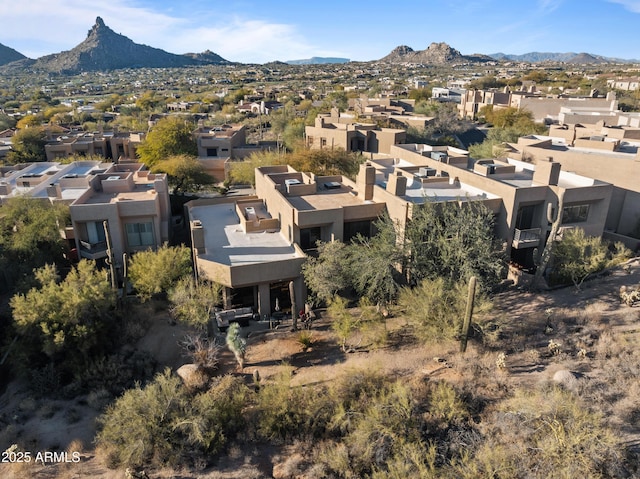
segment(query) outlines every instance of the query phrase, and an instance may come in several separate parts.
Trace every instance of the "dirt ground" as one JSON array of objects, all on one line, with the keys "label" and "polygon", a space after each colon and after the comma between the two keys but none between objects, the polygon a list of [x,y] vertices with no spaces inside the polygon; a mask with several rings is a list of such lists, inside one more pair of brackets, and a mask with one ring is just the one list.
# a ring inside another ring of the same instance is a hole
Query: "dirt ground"
[{"label": "dirt ground", "polygon": [[[454,382],[462,378],[471,363],[481,363],[495,371],[495,361],[501,353],[505,355],[504,368],[500,369],[497,380],[510,386],[527,387],[551,380],[557,371],[565,369],[592,379],[608,374],[599,368],[602,363],[595,361],[595,346],[589,338],[593,332],[622,335],[636,344],[640,338],[639,307],[631,308],[620,304],[618,293],[621,285],[634,286],[640,284],[640,262],[634,259],[625,269],[619,268],[609,274],[585,283],[580,291],[571,287],[538,293],[512,289],[496,296],[490,325],[486,327],[484,342],[472,339],[464,356],[459,353],[457,344],[427,347],[403,336],[405,322],[402,317],[391,318],[387,324],[390,340],[384,348],[343,353],[330,327],[331,319],[323,310],[312,326],[313,344],[304,352],[295,334],[285,322],[277,330],[269,330],[266,324],[254,325],[248,333],[245,367],[240,371],[232,354],[225,347],[221,350],[219,373],[244,375],[249,383],[257,370],[261,380],[267,380],[286,363],[293,368],[292,386],[302,386],[331,381],[346,370],[372,368],[400,377],[439,378]],[[84,397],[72,402],[29,400],[20,385],[12,383],[0,398],[0,416],[11,426],[19,428],[21,436],[33,451],[57,450],[81,453],[81,462],[69,464],[0,464],[0,478],[79,478],[92,477],[106,479],[125,478],[124,471],[108,470],[95,455],[92,442],[99,412]],[[154,471],[152,478],[203,478],[218,479],[271,477],[270,471],[287,451],[255,449],[248,454],[232,449],[227,457],[214,470],[198,472]],[[161,368],[169,367],[174,371],[187,361],[177,343],[189,330],[183,326],[171,324],[165,312],[159,312],[150,321],[148,331],[136,346],[152,354]],[[622,442],[636,446],[640,440],[640,424],[624,428]],[[560,345],[556,354],[550,354],[548,344],[551,339]],[[0,442],[2,450],[10,445]],[[608,419],[613,425],[617,419],[613,417]]]}]

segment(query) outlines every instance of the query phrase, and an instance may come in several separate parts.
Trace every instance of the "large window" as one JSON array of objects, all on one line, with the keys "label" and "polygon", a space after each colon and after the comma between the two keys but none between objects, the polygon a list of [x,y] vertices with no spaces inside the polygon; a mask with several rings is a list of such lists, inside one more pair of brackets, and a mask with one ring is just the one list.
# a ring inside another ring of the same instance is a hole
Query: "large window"
[{"label": "large window", "polygon": [[92,222],[88,222],[85,224],[87,236],[86,237],[88,243],[93,245],[101,243],[106,241],[106,237],[103,222],[101,221],[94,221]]},{"label": "large window", "polygon": [[583,205],[579,205],[565,206],[563,209],[562,224],[586,222],[588,218],[589,211],[589,207],[588,203]]},{"label": "large window", "polygon": [[148,246],[155,246],[153,227],[152,222],[147,222],[145,223],[134,223],[126,224],[125,227],[127,236],[127,240],[129,247]]}]

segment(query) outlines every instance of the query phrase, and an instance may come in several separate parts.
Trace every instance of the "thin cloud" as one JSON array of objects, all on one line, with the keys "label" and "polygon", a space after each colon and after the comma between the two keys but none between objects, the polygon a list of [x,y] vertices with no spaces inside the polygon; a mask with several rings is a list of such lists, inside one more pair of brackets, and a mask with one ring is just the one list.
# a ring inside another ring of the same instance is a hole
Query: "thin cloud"
[{"label": "thin cloud", "polygon": [[295,27],[286,24],[270,23],[257,20],[246,20],[236,17],[233,21],[218,25],[183,30],[177,36],[172,39],[172,50],[178,50],[182,53],[193,50],[199,45],[200,51],[210,49],[230,61],[236,61],[262,63],[273,60],[285,60],[306,55],[315,50],[299,33]]},{"label": "thin cloud", "polygon": [[546,14],[552,12],[556,10],[560,7],[563,2],[562,0],[538,0],[538,10]]},{"label": "thin cloud", "polygon": [[21,2],[3,15],[3,28],[0,32],[0,42],[10,47],[15,40],[26,46],[20,52],[32,58],[71,49],[83,40],[98,16],[102,17],[107,26],[137,43],[148,45],[174,53],[200,52],[209,49],[231,61],[263,63],[267,61],[303,58],[317,53],[319,49],[310,44],[295,26],[291,25],[222,15],[218,12],[190,10],[189,17],[173,16],[146,8],[133,6],[124,0],[113,0],[96,7],[83,0],[31,0],[27,2]]},{"label": "thin cloud", "polygon": [[640,1],[636,0],[606,0],[612,3],[621,4],[624,8],[634,13],[640,13]]}]

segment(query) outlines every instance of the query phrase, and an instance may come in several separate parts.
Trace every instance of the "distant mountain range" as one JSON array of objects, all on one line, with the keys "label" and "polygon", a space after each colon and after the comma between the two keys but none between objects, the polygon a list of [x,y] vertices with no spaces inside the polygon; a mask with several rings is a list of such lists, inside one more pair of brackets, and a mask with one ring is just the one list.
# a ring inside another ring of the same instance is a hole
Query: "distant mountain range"
[{"label": "distant mountain range", "polygon": [[[160,49],[138,44],[126,37],[116,33],[107,26],[101,18],[97,16],[95,24],[89,31],[86,39],[71,50],[44,56],[34,60],[26,57],[10,47],[0,44],[0,74],[34,72],[34,71],[73,74],[91,71],[104,71],[127,68],[161,68],[232,63],[210,50],[200,53],[173,54]],[[466,63],[484,63],[493,61],[544,62],[560,62],[581,64],[598,63],[640,62],[636,60],[624,60],[585,53],[546,53],[534,52],[521,55],[514,55],[499,53],[488,55],[479,54],[463,55],[447,43],[432,43],[424,50],[415,50],[405,45],[399,46],[378,61],[390,63],[414,63],[440,65]],[[345,63],[351,61],[345,58],[323,57],[314,57],[303,60],[290,60],[285,63],[295,65]]]},{"label": "distant mountain range", "polygon": [[137,44],[125,36],[116,33],[107,26],[101,18],[97,16],[95,25],[89,31],[86,39],[71,50],[41,57],[36,60],[23,58],[15,62],[5,64],[1,70],[12,71],[29,70],[72,74],[89,71],[102,71],[126,68],[162,68],[212,64],[226,64],[231,63],[211,51],[196,54],[176,55],[150,46]]},{"label": "distant mountain range", "polygon": [[569,52],[563,53],[541,52],[531,52],[519,55],[498,53],[488,55],[496,60],[507,61],[513,61],[530,63],[551,62],[558,62],[578,64],[584,64],[589,63],[593,64],[612,63],[636,63],[640,60],[614,58],[601,56],[593,54]]},{"label": "distant mountain range", "polygon": [[329,57],[313,57],[308,59],[292,60],[288,60],[283,62],[292,65],[300,65],[323,64],[338,64],[347,63],[351,60],[347,58]]}]

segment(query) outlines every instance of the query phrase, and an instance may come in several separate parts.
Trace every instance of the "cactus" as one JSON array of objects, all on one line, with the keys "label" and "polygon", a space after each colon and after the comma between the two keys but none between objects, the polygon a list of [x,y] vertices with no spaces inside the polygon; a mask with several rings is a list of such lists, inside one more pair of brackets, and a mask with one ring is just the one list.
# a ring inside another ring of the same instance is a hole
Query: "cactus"
[{"label": "cactus", "polygon": [[226,343],[230,351],[233,352],[240,368],[242,370],[244,366],[244,361],[246,349],[246,340],[240,336],[240,327],[238,323],[232,323],[229,327],[226,338]]}]

